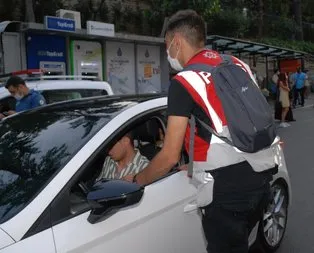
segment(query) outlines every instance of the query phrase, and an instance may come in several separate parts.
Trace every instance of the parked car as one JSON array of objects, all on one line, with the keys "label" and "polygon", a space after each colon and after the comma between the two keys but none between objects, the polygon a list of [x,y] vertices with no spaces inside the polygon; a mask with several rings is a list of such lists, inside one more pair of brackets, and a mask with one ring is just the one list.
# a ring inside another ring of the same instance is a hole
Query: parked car
[{"label": "parked car", "polygon": [[[189,253],[194,252],[206,253],[206,242],[203,235],[200,213],[194,202],[196,190],[184,171],[174,168],[164,177],[145,187],[119,180],[106,180],[95,182],[101,170],[108,151],[112,145],[126,133],[132,130],[135,138],[134,143],[141,153],[151,160],[159,150],[156,144],[160,131],[165,132],[166,118],[167,98],[160,95],[112,96],[83,99],[57,103],[27,111],[13,117],[8,117],[0,123],[0,253],[30,252],[35,253],[52,253],[79,252],[90,253],[113,252],[117,253],[132,252],[148,252],[152,253],[169,252]],[[273,197],[263,216],[250,235],[249,241],[251,246],[263,247],[271,253],[279,247],[284,236],[291,198],[290,183],[283,152],[280,148],[279,170],[272,183]],[[183,150],[178,167],[189,159]]]},{"label": "parked car", "polygon": [[[99,96],[106,95],[114,95],[111,86],[106,82],[102,81],[86,80],[82,80],[82,78],[75,80],[68,80],[71,76],[46,76],[36,80],[27,80],[26,85],[31,89],[39,91],[45,98],[47,103],[49,104],[57,102],[69,100],[82,98]],[[4,111],[14,110],[16,101],[15,100],[4,86],[4,83],[0,88],[0,113]]]}]

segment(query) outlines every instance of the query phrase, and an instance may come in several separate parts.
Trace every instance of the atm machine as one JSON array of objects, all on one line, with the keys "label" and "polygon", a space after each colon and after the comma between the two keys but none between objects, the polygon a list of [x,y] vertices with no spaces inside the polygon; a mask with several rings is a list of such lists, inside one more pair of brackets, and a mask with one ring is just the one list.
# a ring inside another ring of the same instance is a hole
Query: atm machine
[{"label": "atm machine", "polygon": [[49,75],[53,76],[62,75],[66,75],[66,66],[64,62],[56,62],[40,61],[40,68],[44,73],[44,75]]},{"label": "atm machine", "polygon": [[75,40],[71,42],[71,48],[70,52],[71,58],[71,69],[72,75],[76,75],[90,77],[95,77],[99,79],[99,80],[103,80],[103,68],[102,51],[102,47],[101,43],[93,41],[87,41]]}]

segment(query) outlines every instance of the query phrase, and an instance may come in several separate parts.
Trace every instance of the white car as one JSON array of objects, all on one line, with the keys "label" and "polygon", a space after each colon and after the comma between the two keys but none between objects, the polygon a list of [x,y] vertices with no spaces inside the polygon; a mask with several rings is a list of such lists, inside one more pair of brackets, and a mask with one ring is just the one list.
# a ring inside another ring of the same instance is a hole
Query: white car
[{"label": "white car", "polygon": [[[155,144],[159,139],[159,130],[165,131],[167,98],[156,95],[144,96],[119,96],[90,98],[59,103],[35,109],[4,120],[0,125],[0,253],[65,253],[142,252],[159,253],[163,252],[206,253],[206,243],[202,230],[200,213],[194,204],[196,189],[191,183],[185,171],[179,171],[174,168],[163,178],[143,188],[135,184],[117,180],[95,182],[102,168],[106,155],[111,145],[132,129],[135,139],[135,145],[140,149],[141,153],[150,159],[161,149]],[[250,245],[257,244],[271,252],[279,247],[285,232],[289,205],[291,201],[290,183],[283,153],[281,153],[279,170],[274,179],[272,188],[274,192],[273,199],[260,222],[253,230],[249,239]],[[186,161],[186,155],[183,151],[180,164]]]},{"label": "white car", "polygon": [[[70,78],[70,76],[47,76],[40,80],[26,81],[26,85],[31,89],[39,91],[45,97],[47,104],[75,99],[76,99],[106,95],[114,95],[111,87],[108,83],[103,81],[85,80],[61,80],[64,79]],[[15,109],[15,105],[16,101],[10,94],[3,84],[0,88],[0,113],[6,111]]]}]

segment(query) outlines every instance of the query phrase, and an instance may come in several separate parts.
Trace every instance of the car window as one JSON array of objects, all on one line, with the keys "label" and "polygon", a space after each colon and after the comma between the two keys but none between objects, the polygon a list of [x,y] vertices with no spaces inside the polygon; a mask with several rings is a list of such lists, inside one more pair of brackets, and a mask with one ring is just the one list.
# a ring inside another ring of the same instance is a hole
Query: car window
[{"label": "car window", "polygon": [[69,89],[71,90],[66,89],[64,90],[50,90],[42,91],[42,94],[45,98],[48,104],[58,102],[76,99],[91,97],[106,95],[108,95],[107,91],[106,90],[98,89]]},{"label": "car window", "polygon": [[131,104],[125,103],[112,102],[101,108],[97,107],[93,108],[94,104],[91,103],[87,109],[85,106],[83,111],[78,104],[77,109],[72,107],[46,110],[24,113],[5,120],[0,124],[0,224],[11,218],[27,205],[53,177],[78,151],[96,132],[120,112]]},{"label": "car window", "polygon": [[[107,163],[104,163],[106,158],[109,158],[108,153],[110,148],[125,134],[131,132],[134,139],[134,147],[144,156],[150,161],[161,149],[163,143],[163,139],[160,135],[160,130],[164,135],[164,109],[152,115],[146,115],[134,122],[130,122],[129,125],[124,127],[124,129],[116,133],[112,140],[99,150],[92,160],[82,168],[83,170],[79,171],[75,181],[69,182],[68,189],[64,195],[64,197],[59,197],[61,198],[55,201],[59,202],[52,205],[58,210],[58,214],[55,218],[53,213],[52,216],[53,223],[57,223],[62,220],[86,211],[91,209],[90,208],[86,198],[89,190],[96,181],[100,179],[102,174],[105,175],[108,168],[102,167]],[[172,170],[169,174],[170,176],[173,172]]]},{"label": "car window", "polygon": [[90,97],[99,96],[108,95],[108,92],[106,90],[98,89],[86,89],[84,90],[80,90],[80,92],[83,98],[84,97]]}]

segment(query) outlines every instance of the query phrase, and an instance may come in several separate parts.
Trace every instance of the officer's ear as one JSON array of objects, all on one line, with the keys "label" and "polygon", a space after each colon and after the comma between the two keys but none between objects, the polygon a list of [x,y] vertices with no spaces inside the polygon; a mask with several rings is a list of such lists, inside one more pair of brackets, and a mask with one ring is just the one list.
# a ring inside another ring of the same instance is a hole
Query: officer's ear
[{"label": "officer's ear", "polygon": [[179,33],[175,33],[174,35],[174,39],[173,43],[176,50],[178,51],[182,46],[182,40],[184,40],[184,37]]}]

